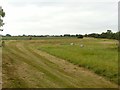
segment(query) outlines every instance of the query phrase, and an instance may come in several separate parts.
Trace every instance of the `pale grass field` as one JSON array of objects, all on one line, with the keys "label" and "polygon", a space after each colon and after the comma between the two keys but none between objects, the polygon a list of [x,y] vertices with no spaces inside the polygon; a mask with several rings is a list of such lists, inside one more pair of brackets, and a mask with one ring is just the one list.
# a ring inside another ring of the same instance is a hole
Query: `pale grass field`
[{"label": "pale grass field", "polygon": [[[88,51],[92,50],[93,51],[95,46],[97,47],[96,49],[100,48],[101,51],[102,47],[108,49],[113,49],[109,51],[111,55],[113,54],[112,51],[116,54],[116,46],[113,44],[118,42],[111,40],[109,41],[114,43],[109,45],[110,47],[106,46],[106,43],[103,42],[109,42],[103,40],[99,41],[95,39],[85,39],[81,40],[74,38],[62,38],[64,39],[58,38],[53,39],[49,38],[51,39],[28,40],[6,40],[5,43],[6,44],[4,48],[3,49],[3,87],[6,88],[117,88],[117,84],[116,84],[108,79],[99,74],[96,74],[90,65],[89,68],[88,68],[83,65],[86,61],[86,59],[93,58],[94,61],[96,59],[95,55],[94,57],[91,56],[95,54],[91,52],[89,56],[81,56],[90,53],[85,49],[92,48]],[[109,63],[108,65],[112,66],[113,70],[111,68],[111,71],[117,71],[115,66],[117,62],[117,58],[116,56],[110,56],[110,61],[105,61],[105,63]],[[80,48],[79,45],[81,43],[85,45],[84,48]],[[97,44],[94,46],[92,45],[93,41]],[[71,46],[70,43],[75,43],[76,45]],[[85,58],[85,61],[82,61],[82,58]],[[102,51],[99,52],[95,51],[95,52],[103,54],[101,53]],[[95,63],[92,60],[92,65]],[[100,69],[99,64],[96,63],[94,64],[97,64]],[[91,64],[90,62],[85,65],[90,64]],[[105,69],[107,68],[105,67],[101,67]],[[79,61],[80,58],[82,62]],[[74,61],[77,60],[75,64]],[[103,58],[107,58],[109,57],[105,57]],[[78,61],[77,59],[73,58],[78,58]],[[97,59],[100,60],[100,58]],[[82,51],[80,50],[83,49]],[[67,52],[69,51],[70,53]],[[72,54],[75,53],[77,54]]]}]

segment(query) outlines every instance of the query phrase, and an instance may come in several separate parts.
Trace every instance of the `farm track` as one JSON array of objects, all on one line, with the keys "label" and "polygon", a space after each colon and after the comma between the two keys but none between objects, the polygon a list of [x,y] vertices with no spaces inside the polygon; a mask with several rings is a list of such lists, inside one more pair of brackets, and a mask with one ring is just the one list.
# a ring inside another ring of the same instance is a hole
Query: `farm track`
[{"label": "farm track", "polygon": [[[30,41],[8,41],[7,40],[6,45],[3,49],[3,88],[113,88],[117,87],[117,85],[108,81],[101,77],[88,70],[85,69],[72,64],[64,60],[51,55],[45,52],[41,51],[36,48],[35,48],[37,44],[31,43],[29,43],[33,41],[32,40]],[[37,42],[37,39],[36,41],[33,42]]]}]

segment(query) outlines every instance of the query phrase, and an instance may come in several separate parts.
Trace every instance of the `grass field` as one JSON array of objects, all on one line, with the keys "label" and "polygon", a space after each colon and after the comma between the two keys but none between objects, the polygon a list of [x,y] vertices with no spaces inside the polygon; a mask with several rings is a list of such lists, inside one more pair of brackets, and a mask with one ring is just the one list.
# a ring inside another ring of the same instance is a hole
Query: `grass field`
[{"label": "grass field", "polygon": [[[41,38],[43,39],[31,40],[6,40],[5,43],[5,47],[3,47],[3,88],[56,88],[113,88],[117,87],[117,82],[118,64],[117,47],[116,43],[118,43],[117,41],[113,40],[94,39],[92,38],[79,39],[75,38]],[[84,46],[82,49],[79,44],[83,44]],[[70,45],[70,43],[74,43],[76,45]]]},{"label": "grass field", "polygon": [[[43,50],[47,52],[60,58],[62,58],[72,63],[81,67],[84,67],[89,69],[100,75],[104,76],[110,80],[115,82],[118,83],[118,46],[117,41],[113,40],[92,39],[74,40],[73,38],[73,41],[71,40],[67,42],[67,41],[62,40],[63,42],[54,43],[56,41],[53,41],[53,43],[46,45],[45,45],[41,47],[40,46],[40,50]],[[77,45],[70,45],[70,41],[71,42]],[[80,47],[81,44],[85,45],[83,46],[85,47]]]}]

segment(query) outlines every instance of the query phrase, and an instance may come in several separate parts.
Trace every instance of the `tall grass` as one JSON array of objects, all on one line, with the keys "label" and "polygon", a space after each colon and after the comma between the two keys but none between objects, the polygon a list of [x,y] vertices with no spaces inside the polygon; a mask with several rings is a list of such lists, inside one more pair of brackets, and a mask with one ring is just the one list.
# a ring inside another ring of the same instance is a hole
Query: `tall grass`
[{"label": "tall grass", "polygon": [[[62,39],[62,41],[58,40],[60,42],[55,43],[54,44],[55,40],[51,41],[51,43],[48,42],[48,44],[41,46],[38,48],[49,53],[56,56],[61,58],[67,60],[72,63],[78,65],[78,66],[87,68],[102,76],[106,77],[106,79],[108,79],[116,83],[118,82],[118,55],[117,44],[116,46],[117,41],[113,40],[109,40],[95,39],[87,39],[79,40],[74,39],[68,40]],[[76,45],[70,45],[71,40]],[[80,47],[80,44],[83,44],[84,46],[85,47]]]}]

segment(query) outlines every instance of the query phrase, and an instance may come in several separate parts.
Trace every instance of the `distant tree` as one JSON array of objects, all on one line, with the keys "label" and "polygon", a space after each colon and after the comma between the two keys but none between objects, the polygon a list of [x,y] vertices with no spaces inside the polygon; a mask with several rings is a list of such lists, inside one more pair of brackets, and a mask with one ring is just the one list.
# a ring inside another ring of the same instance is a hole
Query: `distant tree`
[{"label": "distant tree", "polygon": [[120,31],[119,31],[114,34],[114,38],[117,40],[120,40]]},{"label": "distant tree", "polygon": [[107,33],[110,34],[113,32],[111,30],[107,30]]},{"label": "distant tree", "polygon": [[91,34],[86,35],[89,37],[99,38],[100,36],[100,35],[96,33],[93,33]]},{"label": "distant tree", "polygon": [[64,34],[64,37],[70,37],[70,34]]},{"label": "distant tree", "polygon": [[100,38],[107,38],[107,33],[102,32],[102,35],[101,33]]},{"label": "distant tree", "polygon": [[88,37],[87,33],[86,35],[85,33],[84,37]]},{"label": "distant tree", "polygon": [[69,35],[72,37],[76,37],[76,35]]},{"label": "distant tree", "polygon": [[60,35],[60,37],[63,37],[63,35]]},{"label": "distant tree", "polygon": [[76,34],[76,37],[80,36],[78,35],[80,34]]},{"label": "distant tree", "polygon": [[113,39],[113,34],[111,30],[107,30],[106,34],[108,35],[106,37],[109,39]]},{"label": "distant tree", "polygon": [[11,37],[11,35],[10,34],[6,34],[7,37]]},{"label": "distant tree", "polygon": [[78,35],[77,38],[83,39],[83,35]]},{"label": "distant tree", "polygon": [[26,36],[24,33],[22,36]]}]

